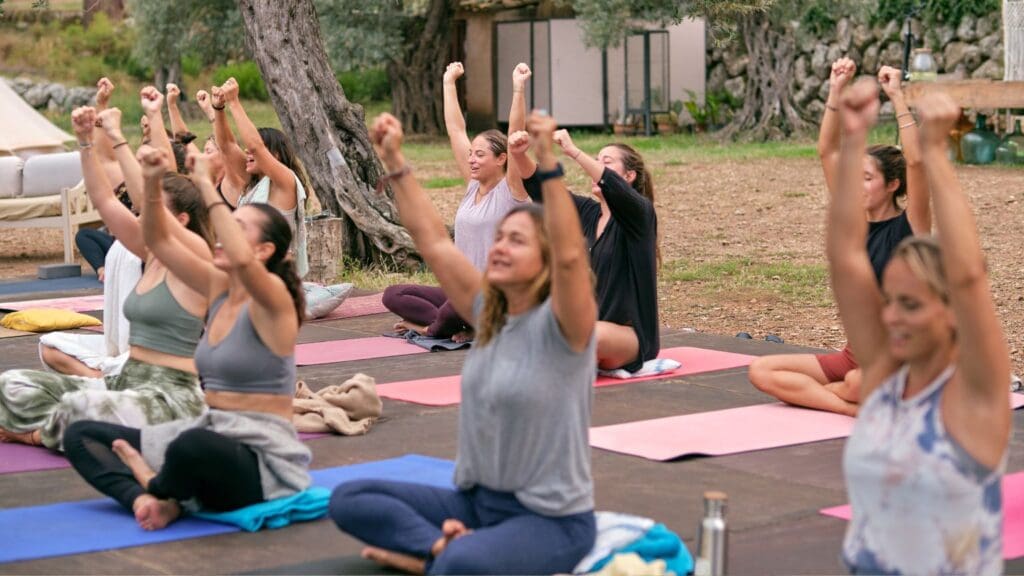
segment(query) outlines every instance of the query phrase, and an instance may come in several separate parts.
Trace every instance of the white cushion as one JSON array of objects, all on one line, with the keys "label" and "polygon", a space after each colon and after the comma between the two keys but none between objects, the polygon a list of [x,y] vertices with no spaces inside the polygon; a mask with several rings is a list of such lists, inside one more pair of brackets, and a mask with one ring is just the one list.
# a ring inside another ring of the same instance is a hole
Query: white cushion
[{"label": "white cushion", "polygon": [[305,294],[307,319],[316,319],[327,315],[340,306],[354,289],[354,285],[350,283],[339,284],[330,286],[324,286],[304,281],[303,286]]},{"label": "white cushion", "polygon": [[25,163],[23,170],[22,196],[26,198],[59,194],[62,189],[74,187],[82,178],[79,152],[66,152],[68,153],[50,154],[30,157]]},{"label": "white cushion", "polygon": [[24,162],[18,156],[4,156],[0,158],[0,199],[8,199],[21,196],[22,190],[22,174]]}]

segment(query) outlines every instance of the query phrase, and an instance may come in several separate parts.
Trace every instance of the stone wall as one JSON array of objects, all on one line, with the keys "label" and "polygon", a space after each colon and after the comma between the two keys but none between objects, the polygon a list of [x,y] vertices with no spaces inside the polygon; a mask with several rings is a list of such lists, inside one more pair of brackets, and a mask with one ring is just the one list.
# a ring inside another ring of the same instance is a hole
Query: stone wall
[{"label": "stone wall", "polygon": [[[829,36],[820,38],[801,38],[798,42],[794,79],[791,88],[799,105],[813,117],[821,115],[828,92],[828,80],[832,62],[843,56],[851,57],[858,65],[858,74],[875,74],[883,64],[901,68],[903,55],[902,24],[896,21],[874,26],[843,17]],[[1002,79],[1004,62],[1001,14],[997,12],[983,18],[965,17],[957,27],[945,26],[922,30],[920,23],[915,23],[914,34],[918,47],[923,39],[924,47],[931,49],[940,74],[950,74],[956,77]],[[707,91],[725,91],[742,100],[745,90],[747,57],[741,39],[723,48],[716,47],[709,41],[707,56]],[[891,113],[891,105],[886,101],[882,113]]]},{"label": "stone wall", "polygon": [[67,113],[77,106],[93,105],[96,92],[96,87],[66,87],[60,84],[43,81],[36,81],[23,77],[19,77],[14,79],[0,78],[0,80],[6,81],[12,89],[36,109]]}]

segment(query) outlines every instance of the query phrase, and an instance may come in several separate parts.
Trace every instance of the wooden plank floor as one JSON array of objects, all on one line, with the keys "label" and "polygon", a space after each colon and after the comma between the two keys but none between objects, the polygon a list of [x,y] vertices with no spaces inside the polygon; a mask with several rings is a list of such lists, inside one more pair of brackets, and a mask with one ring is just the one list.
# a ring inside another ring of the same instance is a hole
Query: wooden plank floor
[{"label": "wooden plank floor", "polygon": [[[660,463],[594,449],[593,464],[598,508],[648,516],[666,524],[686,541],[692,552],[705,489],[723,490],[729,494],[730,572],[737,574],[825,574],[842,572],[838,558],[845,522],[818,515],[817,509],[846,502],[841,470],[842,440],[838,440],[716,458],[696,458]],[[362,545],[337,531],[328,519],[275,531],[230,534],[163,544],[0,565],[0,573],[20,574],[261,573],[267,574],[382,573],[357,555]],[[770,398],[750,387],[743,368],[714,373],[596,389],[592,424],[603,425],[768,402]],[[366,437],[313,439],[314,469],[417,453],[446,458],[455,458],[457,407],[429,407],[384,400],[384,417]],[[316,390],[361,371],[383,382],[459,373],[465,352],[459,351],[299,368],[299,375]],[[0,507],[17,507],[98,497],[71,469],[40,472],[0,475]],[[396,319],[388,313],[304,326],[301,337],[303,342],[376,336],[389,329]],[[663,346],[696,346],[758,355],[798,351],[799,347],[701,334],[664,332]],[[0,339],[0,370],[38,366],[35,336]],[[1024,470],[1024,436],[1018,432],[1012,441],[1009,471]],[[1009,573],[1024,573],[1024,562],[1007,564]],[[1015,430],[1024,429],[1024,410],[1014,416]]]}]

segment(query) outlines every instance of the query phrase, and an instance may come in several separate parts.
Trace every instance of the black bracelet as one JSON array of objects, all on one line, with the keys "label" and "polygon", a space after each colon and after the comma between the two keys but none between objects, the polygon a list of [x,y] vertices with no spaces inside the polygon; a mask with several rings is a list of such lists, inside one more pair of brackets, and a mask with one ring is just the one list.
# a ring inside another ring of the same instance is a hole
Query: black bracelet
[{"label": "black bracelet", "polygon": [[225,109],[226,105],[227,104],[223,104],[218,107],[217,105],[211,104],[211,107],[215,110],[219,111],[223,111]]},{"label": "black bracelet", "polygon": [[547,180],[555,178],[560,178],[564,176],[564,169],[561,163],[556,163],[555,167],[549,171],[542,171],[539,166],[535,174],[535,175],[540,184]]},{"label": "black bracelet", "polygon": [[376,193],[381,193],[384,187],[394,180],[396,180],[409,174],[412,172],[412,167],[406,162],[400,169],[382,176],[378,181],[376,188]]},{"label": "black bracelet", "polygon": [[110,148],[115,149],[121,146],[129,144],[127,140],[122,140],[122,141],[114,145]]}]

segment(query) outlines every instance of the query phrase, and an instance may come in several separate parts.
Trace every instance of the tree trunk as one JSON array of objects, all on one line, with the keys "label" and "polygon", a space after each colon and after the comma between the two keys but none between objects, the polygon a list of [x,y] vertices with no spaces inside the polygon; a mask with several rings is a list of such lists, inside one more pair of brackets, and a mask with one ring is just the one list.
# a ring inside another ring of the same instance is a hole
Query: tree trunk
[{"label": "tree trunk", "polygon": [[778,140],[787,138],[795,133],[808,132],[813,128],[813,124],[803,117],[793,97],[792,85],[796,52],[795,33],[787,24],[773,22],[772,13],[758,11],[740,18],[739,34],[744,40],[749,59],[743,105],[726,128],[721,131],[720,136],[727,139]]},{"label": "tree trunk", "polygon": [[407,20],[401,31],[401,37],[405,39],[401,57],[388,62],[387,69],[392,89],[392,105],[394,113],[401,121],[406,132],[411,133],[436,135],[444,133],[443,98],[443,75],[449,53],[454,6],[450,0],[430,0],[426,16]]},{"label": "tree trunk", "polygon": [[[343,236],[347,237],[349,256],[362,263],[383,262],[409,267],[418,266],[419,262],[410,235],[397,222],[397,216],[390,194],[376,194],[375,186],[383,171],[369,140],[362,107],[347,100],[329,65],[312,0],[291,0],[287,2],[269,2],[257,0],[237,0],[243,20],[247,43],[259,67],[275,109],[297,154],[305,166],[316,194],[325,208],[347,220]],[[311,236],[310,243],[319,241]]]},{"label": "tree trunk", "polygon": [[173,83],[179,86],[181,90],[181,100],[186,100],[185,96],[187,91],[183,81],[181,60],[179,57],[176,62],[166,63],[154,67],[154,86],[163,93],[168,83]]}]

